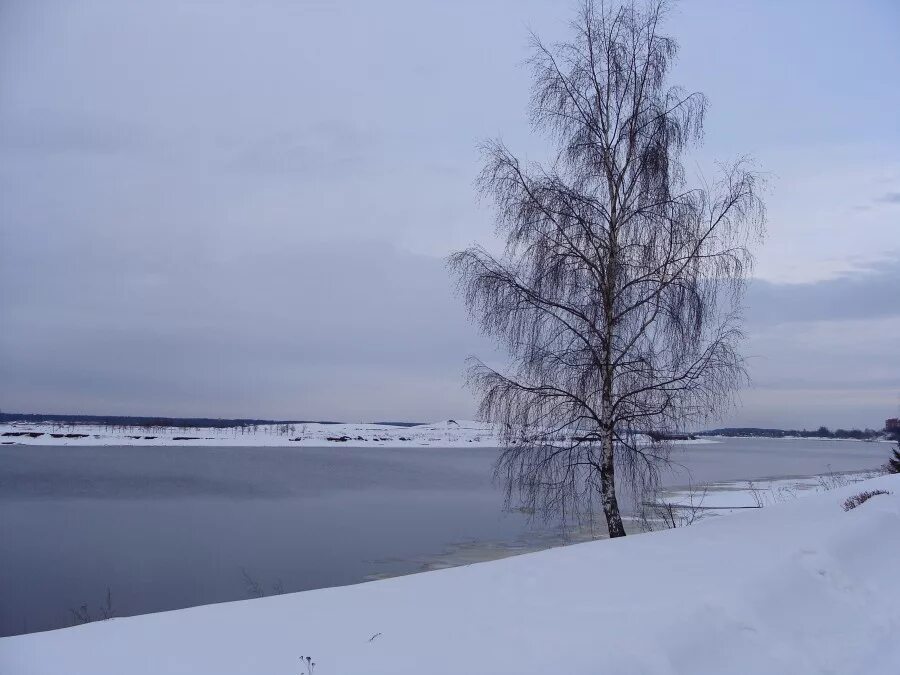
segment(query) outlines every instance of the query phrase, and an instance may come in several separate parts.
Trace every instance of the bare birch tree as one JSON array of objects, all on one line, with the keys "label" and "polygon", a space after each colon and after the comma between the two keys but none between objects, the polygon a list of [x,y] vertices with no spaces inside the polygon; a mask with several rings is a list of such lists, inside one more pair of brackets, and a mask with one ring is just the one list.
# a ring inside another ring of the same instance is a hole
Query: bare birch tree
[{"label": "bare birch tree", "polygon": [[667,84],[666,76],[677,53],[676,41],[658,33],[666,2],[619,5],[584,3],[573,25],[574,40],[549,47],[534,38],[531,121],[555,145],[554,160],[547,166],[523,165],[499,140],[486,145],[480,191],[496,202],[498,234],[505,238],[505,249],[496,255],[478,246],[451,255],[450,261],[473,317],[510,352],[510,366],[497,370],[474,358],[470,361],[470,383],[481,395],[480,416],[502,428],[504,449],[495,468],[509,499],[540,513],[582,518],[601,504],[611,537],[625,535],[616,492],[618,480],[639,491],[653,485],[669,452],[668,444],[644,443],[648,431],[684,428],[702,421],[729,405],[746,372],[737,348],[741,340],[740,299],[753,260],[748,246],[764,232],[764,214],[757,175],[742,161],[725,168],[715,185],[689,186],[681,162],[682,153],[701,138],[706,97]]}]

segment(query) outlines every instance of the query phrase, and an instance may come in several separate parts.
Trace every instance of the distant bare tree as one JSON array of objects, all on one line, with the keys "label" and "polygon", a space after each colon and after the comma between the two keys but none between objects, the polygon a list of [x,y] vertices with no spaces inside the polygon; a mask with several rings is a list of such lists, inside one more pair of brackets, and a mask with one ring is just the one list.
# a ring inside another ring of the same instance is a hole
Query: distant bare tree
[{"label": "distant bare tree", "polygon": [[473,316],[508,349],[512,363],[503,373],[474,358],[470,363],[470,382],[481,395],[480,416],[501,426],[504,448],[495,470],[511,500],[542,514],[592,515],[598,499],[612,537],[625,535],[616,494],[616,475],[641,490],[653,485],[668,454],[668,444],[642,444],[640,435],[652,430],[682,428],[706,419],[732,402],[733,392],[745,376],[740,354],[740,297],[753,260],[747,246],[764,232],[764,207],[758,196],[759,179],[742,161],[726,168],[715,186],[688,187],[680,160],[681,152],[701,137],[706,101],[703,95],[668,86],[665,78],[678,49],[675,41],[657,32],[667,4],[658,1],[643,5],[584,4],[573,26],[574,40],[548,48],[534,37],[532,121],[556,145],[555,159],[547,166],[525,166],[499,141],[488,143],[479,188],[496,203],[498,233],[505,238],[505,251],[496,255],[479,246],[453,254],[449,259]]}]

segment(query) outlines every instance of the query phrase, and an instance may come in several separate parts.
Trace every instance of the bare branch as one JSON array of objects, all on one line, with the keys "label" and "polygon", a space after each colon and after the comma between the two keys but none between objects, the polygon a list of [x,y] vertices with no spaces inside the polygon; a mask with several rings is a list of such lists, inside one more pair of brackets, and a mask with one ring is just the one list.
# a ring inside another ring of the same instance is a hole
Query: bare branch
[{"label": "bare branch", "polygon": [[503,254],[494,256],[478,246],[455,254],[449,260],[473,317],[506,347],[511,361],[505,373],[472,360],[469,384],[481,394],[480,416],[501,426],[504,447],[495,472],[506,488],[508,501],[546,515],[589,517],[601,506],[612,537],[625,534],[616,496],[616,476],[638,492],[652,490],[669,459],[668,445],[647,443],[646,432],[682,428],[702,422],[730,404],[745,375],[741,358],[740,301],[752,264],[750,246],[762,236],[765,214],[759,194],[760,179],[743,160],[723,169],[721,179],[713,185],[688,186],[680,157],[702,136],[706,97],[667,85],[667,75],[678,51],[675,41],[659,32],[668,5],[663,1],[599,5],[586,1],[573,24],[573,41],[549,46],[533,36],[531,119],[536,130],[546,133],[558,151],[551,166],[524,166],[501,142],[488,143],[478,189],[495,202],[497,232],[506,239]]}]

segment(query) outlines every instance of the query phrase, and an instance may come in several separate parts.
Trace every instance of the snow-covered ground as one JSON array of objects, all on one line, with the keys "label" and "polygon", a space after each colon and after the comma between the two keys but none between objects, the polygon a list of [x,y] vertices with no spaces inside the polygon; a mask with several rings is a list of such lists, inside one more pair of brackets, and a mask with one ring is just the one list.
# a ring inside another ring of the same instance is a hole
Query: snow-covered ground
[{"label": "snow-covered ground", "polygon": [[[218,428],[212,427],[105,426],[40,423],[20,423],[0,424],[0,444],[62,445],[219,446],[238,446],[257,447],[272,446],[415,447],[497,447],[498,441],[494,426],[480,422],[449,420],[407,427],[367,423],[342,423],[338,424],[300,423]],[[678,441],[678,443],[716,443],[712,440]]]},{"label": "snow-covered ground", "polygon": [[[900,476],[886,476],[718,518],[709,518],[685,528],[576,545],[491,562],[356,585],[108,621],[0,640],[0,672],[16,675],[155,675],[179,673],[202,675],[294,675],[307,672],[298,657],[312,655],[317,675],[523,675],[638,674],[669,675],[836,674],[895,675],[900,669],[900,586],[896,580],[900,548]],[[845,513],[844,499],[864,489],[890,490]]]},{"label": "snow-covered ground", "polygon": [[813,476],[764,479],[752,481],[731,481],[711,483],[695,488],[669,488],[658,491],[655,496],[657,504],[669,504],[679,508],[685,517],[691,511],[693,516],[705,517],[715,515],[727,515],[741,509],[760,508],[790,501],[810,492],[821,492],[874,478],[881,474],[881,470],[832,473]]},{"label": "snow-covered ground", "polygon": [[217,428],[213,427],[184,427],[65,425],[18,423],[0,425],[0,441],[40,445],[55,444],[68,445],[217,446],[244,446],[253,447],[276,446],[411,447],[437,446],[446,447],[495,447],[497,443],[493,427],[478,422],[449,420],[442,422],[407,427],[367,423],[342,423],[338,424],[300,423]]}]

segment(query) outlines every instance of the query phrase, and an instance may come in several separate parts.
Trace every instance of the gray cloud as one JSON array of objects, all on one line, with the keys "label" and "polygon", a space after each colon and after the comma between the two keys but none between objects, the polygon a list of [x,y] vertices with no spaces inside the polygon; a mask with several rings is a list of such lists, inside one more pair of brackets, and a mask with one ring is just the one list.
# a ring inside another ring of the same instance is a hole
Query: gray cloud
[{"label": "gray cloud", "polygon": [[297,177],[319,177],[348,179],[369,173],[376,163],[377,137],[375,132],[363,133],[351,124],[335,122],[315,124],[304,133],[285,131],[267,135],[256,140],[241,142],[226,165],[239,170],[269,174],[293,174]]},{"label": "gray cloud", "polygon": [[900,192],[889,192],[882,195],[876,199],[877,202],[893,204],[900,204]]},{"label": "gray cloud", "polygon": [[748,340],[744,349],[754,386],[742,395],[743,404],[725,420],[743,426],[802,426],[813,428],[819,425],[880,428],[885,418],[895,414],[900,395],[900,355],[896,348],[900,325],[900,261],[899,257],[887,260],[870,268],[829,280],[803,284],[777,284],[757,280],[752,283],[746,299]]},{"label": "gray cloud", "polygon": [[[470,353],[491,354],[492,344],[477,333],[451,290],[441,259],[450,249],[491,238],[490,212],[476,202],[471,183],[478,170],[478,143],[499,133],[530,160],[546,155],[546,143],[532,135],[524,111],[528,93],[528,69],[514,67],[526,54],[526,24],[552,41],[565,33],[568,10],[549,0],[435,3],[409,1],[326,3],[220,1],[216,3],[6,0],[0,4],[0,406],[6,409],[181,415],[421,419],[470,416],[475,406],[462,384],[463,359]],[[896,246],[890,208],[872,208],[846,223],[854,202],[830,201],[885,174],[878,157],[897,158],[897,91],[883,86],[900,64],[891,10],[816,3],[817,31],[797,34],[811,11],[804,3],[754,3],[743,18],[758,29],[734,33],[727,3],[699,0],[673,14],[672,30],[684,43],[676,79],[707,92],[715,105],[701,162],[752,152],[765,169],[791,178],[772,211],[773,244],[760,253],[769,268],[797,267],[791,278],[809,279],[824,258],[870,257]],[[826,281],[791,285],[757,281],[748,293],[748,353],[755,383],[733,421],[866,425],[894,402],[889,383],[897,374],[897,356],[884,337],[896,335],[898,262]],[[841,54],[821,50],[821,35],[830,31],[849,41]],[[786,63],[800,63],[809,75],[799,82]],[[820,87],[837,77],[851,90]],[[856,100],[878,100],[860,113]]]},{"label": "gray cloud", "polygon": [[64,115],[50,110],[32,110],[25,116],[8,116],[0,128],[0,149],[9,152],[27,153],[36,155],[59,154],[116,154],[139,151],[152,146],[148,131],[133,124],[127,124],[117,120],[70,112]]},{"label": "gray cloud", "polygon": [[[458,301],[453,297],[441,260],[404,253],[380,243],[310,246],[285,251],[272,249],[232,262],[217,261],[201,251],[163,262],[150,255],[110,258],[100,267],[95,260],[65,262],[64,251],[47,251],[36,268],[26,264],[4,269],[2,312],[9,328],[0,337],[0,376],[5,406],[80,408],[92,401],[121,412],[149,409],[158,414],[213,414],[336,417],[382,418],[387,417],[438,418],[470,411],[470,402],[461,385],[464,358],[473,351],[490,352],[491,347],[473,332]],[[68,268],[65,276],[41,275],[38,270],[55,262]]]},{"label": "gray cloud", "polygon": [[764,325],[776,323],[824,320],[871,319],[900,316],[900,257],[870,265],[868,269],[842,275],[836,278],[803,284],[778,284],[757,279],[751,284],[746,301],[748,319],[752,324]]},{"label": "gray cloud", "polygon": [[[128,413],[340,418],[355,419],[397,418],[424,419],[472,415],[473,402],[461,383],[466,355],[496,356],[492,342],[479,335],[454,295],[442,259],[408,253],[380,242],[345,242],[280,247],[275,243],[233,258],[221,258],[211,249],[177,249],[164,256],[150,248],[123,255],[67,256],[68,246],[34,242],[29,255],[10,260],[0,268],[0,310],[8,326],[0,336],[0,398],[5,408],[75,410]],[[877,426],[881,405],[887,417],[900,374],[895,335],[900,328],[900,308],[895,296],[881,294],[900,283],[900,259],[874,270],[814,284],[754,283],[749,297],[748,341],[745,351],[755,387],[744,394],[745,405],[724,421],[755,424]],[[828,304],[845,309],[828,313]]]}]

